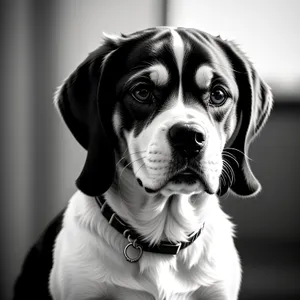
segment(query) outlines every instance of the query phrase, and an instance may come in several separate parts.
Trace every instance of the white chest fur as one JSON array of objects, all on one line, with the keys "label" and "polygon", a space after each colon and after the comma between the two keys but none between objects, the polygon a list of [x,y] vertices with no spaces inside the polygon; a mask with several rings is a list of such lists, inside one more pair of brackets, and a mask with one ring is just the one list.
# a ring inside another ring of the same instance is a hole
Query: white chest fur
[{"label": "white chest fur", "polygon": [[[154,299],[158,300],[177,299],[194,299],[195,295],[200,293],[201,289],[205,292],[208,286],[213,291],[221,285],[223,290],[227,287],[226,281],[239,282],[239,260],[232,241],[232,225],[227,219],[225,214],[216,205],[216,210],[206,222],[205,229],[199,238],[191,245],[182,251],[176,256],[144,252],[139,262],[135,263],[128,263],[123,255],[123,250],[128,242],[124,237],[108,224],[107,220],[102,215],[94,200],[78,191],[71,199],[64,217],[63,228],[57,238],[54,253],[54,264],[50,279],[50,289],[54,299],[103,299],[108,296],[114,299]],[[230,297],[221,299],[235,299]],[[222,292],[227,293],[231,292],[226,290]]]}]

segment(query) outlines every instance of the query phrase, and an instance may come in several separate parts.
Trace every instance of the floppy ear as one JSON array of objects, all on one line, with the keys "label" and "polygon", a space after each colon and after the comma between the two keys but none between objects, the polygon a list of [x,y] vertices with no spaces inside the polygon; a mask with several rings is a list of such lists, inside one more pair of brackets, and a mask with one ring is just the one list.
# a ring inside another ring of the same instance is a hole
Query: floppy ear
[{"label": "floppy ear", "polygon": [[238,125],[231,144],[226,145],[225,149],[227,153],[226,160],[230,165],[234,173],[234,180],[230,186],[221,184],[220,191],[222,195],[230,188],[232,191],[240,196],[247,197],[256,195],[261,190],[261,186],[251,170],[248,155],[248,149],[250,144],[260,131],[268,118],[272,107],[273,101],[271,90],[265,82],[260,78],[247,58],[234,43],[220,40],[217,41],[231,61],[239,91],[239,98],[237,104],[237,113]]},{"label": "floppy ear", "polygon": [[114,150],[111,130],[111,118],[115,95],[110,96],[108,91],[109,87],[105,81],[104,70],[110,57],[118,47],[117,39],[114,40],[107,38],[103,45],[90,54],[65,81],[56,94],[55,99],[56,105],[69,129],[77,140],[87,151],[87,157],[82,171],[76,182],[77,188],[87,195],[94,196],[104,193],[110,186],[114,178],[115,170],[115,165]]}]

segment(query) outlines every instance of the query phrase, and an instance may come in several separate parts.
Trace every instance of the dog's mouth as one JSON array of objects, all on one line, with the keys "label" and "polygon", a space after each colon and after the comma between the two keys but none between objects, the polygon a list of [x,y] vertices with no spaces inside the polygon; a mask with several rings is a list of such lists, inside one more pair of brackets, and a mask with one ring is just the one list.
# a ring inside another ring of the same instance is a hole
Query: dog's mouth
[{"label": "dog's mouth", "polygon": [[176,192],[180,192],[187,193],[194,191],[196,192],[201,190],[206,192],[210,194],[214,194],[214,192],[207,181],[203,173],[199,171],[199,172],[195,171],[191,169],[187,168],[187,169],[182,170],[175,173],[158,188],[154,189],[144,186],[145,191],[148,193],[157,193],[165,189],[172,190]]},{"label": "dog's mouth", "polygon": [[203,187],[204,191],[210,194],[214,194],[214,192],[205,175],[203,172],[199,171],[198,172],[190,169],[186,169],[186,170],[180,172],[170,178],[169,182],[173,184],[190,186],[200,185]]},{"label": "dog's mouth", "polygon": [[195,172],[191,170],[186,170],[181,172],[180,172],[170,178],[169,182],[176,183],[174,184],[179,184],[184,183],[188,185],[195,184],[199,179],[200,181],[200,176]]}]

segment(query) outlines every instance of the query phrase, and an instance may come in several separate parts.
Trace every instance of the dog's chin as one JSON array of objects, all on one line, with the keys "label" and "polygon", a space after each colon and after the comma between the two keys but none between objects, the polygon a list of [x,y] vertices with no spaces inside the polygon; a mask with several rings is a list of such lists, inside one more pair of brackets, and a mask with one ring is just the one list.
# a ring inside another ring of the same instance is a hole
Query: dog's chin
[{"label": "dog's chin", "polygon": [[159,193],[165,196],[170,196],[174,194],[184,194],[188,195],[205,193],[212,194],[216,194],[218,187],[207,181],[206,176],[200,176],[193,173],[187,172],[183,172],[178,174],[177,174],[166,181],[161,187],[153,189],[153,188],[144,187],[146,192],[150,194]]},{"label": "dog's chin", "polygon": [[179,183],[171,181],[159,191],[164,196],[168,197],[175,194],[183,194],[187,195],[198,194],[205,192],[205,188],[203,184],[199,181],[198,181],[194,183],[183,183],[185,182]]}]

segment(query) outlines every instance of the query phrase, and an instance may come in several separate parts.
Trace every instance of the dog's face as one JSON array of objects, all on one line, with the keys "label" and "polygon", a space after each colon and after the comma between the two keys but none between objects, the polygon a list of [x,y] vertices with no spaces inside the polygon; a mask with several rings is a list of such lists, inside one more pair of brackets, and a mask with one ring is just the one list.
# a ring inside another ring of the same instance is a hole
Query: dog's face
[{"label": "dog's face", "polygon": [[105,43],[88,57],[86,61],[69,77],[59,92],[57,97],[58,105],[67,124],[77,139],[88,151],[86,164],[77,183],[81,190],[90,195],[95,195],[105,192],[114,180],[116,164],[130,170],[145,193],[151,194],[159,192],[164,195],[201,193],[222,194],[229,188],[240,195],[247,196],[255,194],[261,188],[251,171],[247,158],[248,145],[261,128],[268,116],[273,101],[268,87],[258,76],[244,55],[232,44],[193,29],[154,28],[135,33],[131,35],[105,39]]},{"label": "dog's face", "polygon": [[166,30],[153,35],[145,41],[140,42],[128,55],[133,58],[128,62],[128,67],[118,82],[117,101],[113,116],[114,124],[114,129],[123,145],[124,155],[124,164],[131,168],[141,186],[149,193],[160,191],[165,194],[180,193],[195,193],[205,191],[211,194],[218,192],[223,166],[222,154],[225,144],[230,138],[236,127],[236,110],[239,93],[233,70],[223,52],[218,49],[217,45],[209,42],[197,43],[191,33],[186,31]]}]

